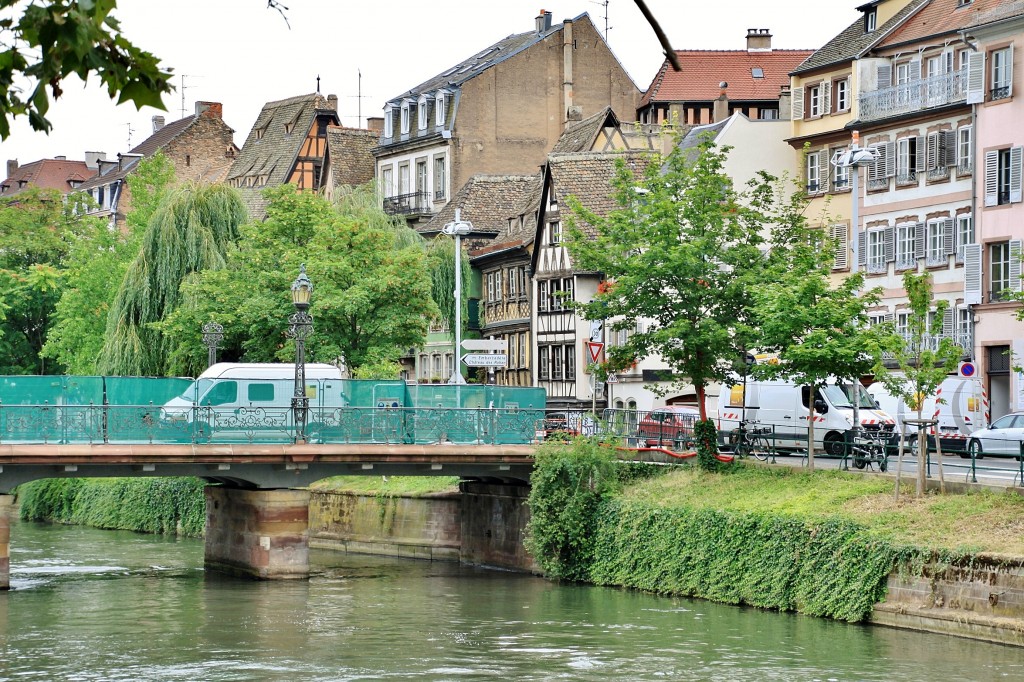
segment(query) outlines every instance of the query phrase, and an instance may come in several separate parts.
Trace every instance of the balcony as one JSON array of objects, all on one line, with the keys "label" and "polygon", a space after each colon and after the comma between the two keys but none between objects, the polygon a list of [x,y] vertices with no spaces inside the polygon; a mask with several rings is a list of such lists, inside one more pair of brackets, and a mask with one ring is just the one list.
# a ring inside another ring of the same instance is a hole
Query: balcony
[{"label": "balcony", "polygon": [[427,192],[415,192],[385,197],[383,200],[383,210],[390,215],[430,215],[432,212],[432,206]]},{"label": "balcony", "polygon": [[916,112],[924,109],[935,108],[957,103],[966,102],[967,84],[967,70],[957,71],[921,79],[861,94],[859,98],[860,120],[865,121],[873,121]]},{"label": "balcony", "polygon": [[[950,335],[943,334],[923,336],[921,351],[937,351],[942,341],[947,338],[951,339],[953,343],[961,348],[963,357],[970,357],[973,349],[973,334],[971,330],[959,330]],[[908,351],[911,355],[916,355],[918,351],[916,345],[907,333],[898,331],[898,335],[902,336]],[[883,360],[891,360],[895,356],[890,352],[886,351],[882,353]]]}]

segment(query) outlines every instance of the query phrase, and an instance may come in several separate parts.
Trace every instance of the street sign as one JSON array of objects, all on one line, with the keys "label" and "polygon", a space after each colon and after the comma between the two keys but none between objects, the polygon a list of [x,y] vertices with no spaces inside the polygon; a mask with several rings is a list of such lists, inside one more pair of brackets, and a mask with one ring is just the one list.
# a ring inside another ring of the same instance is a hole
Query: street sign
[{"label": "street sign", "polygon": [[972,377],[976,374],[976,369],[973,363],[969,362],[962,362],[959,367],[959,372],[961,376],[966,377]]},{"label": "street sign", "polygon": [[474,354],[467,354],[462,357],[462,362],[470,367],[505,367],[507,364],[507,355],[502,353],[500,354],[492,354],[476,353]]},{"label": "street sign", "polygon": [[616,374],[609,374],[606,379],[606,383],[611,384],[615,384],[619,382],[619,380]]},{"label": "street sign", "polygon": [[598,362],[599,358],[604,346],[604,344],[600,342],[587,341],[586,344],[589,356],[592,362]]},{"label": "street sign", "polygon": [[464,349],[474,351],[490,351],[507,352],[507,340],[468,339],[462,341],[461,345]]}]

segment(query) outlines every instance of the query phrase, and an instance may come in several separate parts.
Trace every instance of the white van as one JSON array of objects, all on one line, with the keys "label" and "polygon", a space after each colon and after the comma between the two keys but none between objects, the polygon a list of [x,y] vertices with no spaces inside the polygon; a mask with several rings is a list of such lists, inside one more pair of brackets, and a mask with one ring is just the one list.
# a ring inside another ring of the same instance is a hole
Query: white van
[{"label": "white van", "polygon": [[[969,436],[976,430],[985,426],[981,380],[950,376],[941,383],[937,395],[926,397],[920,415],[926,419],[937,418],[943,452],[953,452],[965,454]],[[903,418],[917,418],[917,411],[909,407],[904,400],[890,394],[882,383],[876,381],[866,390],[880,407],[896,417],[897,433],[903,431],[908,438],[917,435],[917,426],[904,426]],[[929,438],[929,449],[936,450],[933,433]]]},{"label": "white van", "polygon": [[[741,419],[756,423],[759,428],[772,428],[776,447],[780,449],[805,449],[807,442],[807,420],[809,413],[809,388],[784,381],[747,381],[745,397],[743,384],[734,385],[728,393],[723,392],[719,399],[718,416],[720,433],[726,435],[738,427]],[[815,445],[830,455],[841,456],[844,452],[847,432],[853,427],[853,405],[850,399],[850,387],[831,382],[815,394]],[[888,414],[878,409],[873,400],[862,389],[859,413],[862,429],[867,432],[879,432],[884,435],[891,434],[895,431],[895,420]]]},{"label": "white van", "polygon": [[[217,363],[206,369],[181,395],[165,403],[162,410],[162,418],[172,423],[181,423],[203,429],[205,434],[246,432],[255,439],[274,434],[285,435],[294,425],[291,403],[294,393],[295,365],[283,363]],[[305,366],[306,395],[311,409],[322,407],[344,407],[349,403],[344,395],[341,369],[329,364],[310,363]]]}]

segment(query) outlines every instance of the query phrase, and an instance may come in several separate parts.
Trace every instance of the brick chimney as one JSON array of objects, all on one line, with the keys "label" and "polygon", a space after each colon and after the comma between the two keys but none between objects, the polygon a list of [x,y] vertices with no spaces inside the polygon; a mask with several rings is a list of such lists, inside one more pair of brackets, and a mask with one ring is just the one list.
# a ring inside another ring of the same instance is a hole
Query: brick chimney
[{"label": "brick chimney", "polygon": [[157,132],[163,128],[165,124],[165,117],[161,115],[154,115],[152,118],[152,125],[153,133]]},{"label": "brick chimney", "polygon": [[199,116],[205,114],[210,117],[220,119],[222,119],[223,107],[222,103],[216,102],[209,102],[197,101],[195,104],[195,115]]},{"label": "brick chimney", "polygon": [[105,160],[105,152],[87,151],[85,153],[85,164],[88,169],[97,169],[99,165],[99,162]]},{"label": "brick chimney", "polygon": [[12,159],[7,161],[7,177],[12,177],[17,171],[19,167],[18,159]]},{"label": "brick chimney", "polygon": [[384,117],[368,117],[366,120],[366,129],[376,132],[381,133],[383,132],[384,124]]},{"label": "brick chimney", "polygon": [[720,96],[714,101],[712,122],[717,123],[726,120],[729,116],[729,100],[727,94],[728,83],[723,80],[720,84]]},{"label": "brick chimney", "polygon": [[768,52],[772,51],[772,46],[771,42],[772,36],[768,29],[749,28],[746,38],[748,52]]},{"label": "brick chimney", "polygon": [[328,108],[335,111],[338,111],[338,96],[335,94],[330,94],[327,96]]},{"label": "brick chimney", "polygon": [[550,29],[552,24],[552,16],[551,12],[541,9],[539,14],[536,18],[536,29],[537,33],[542,33]]}]

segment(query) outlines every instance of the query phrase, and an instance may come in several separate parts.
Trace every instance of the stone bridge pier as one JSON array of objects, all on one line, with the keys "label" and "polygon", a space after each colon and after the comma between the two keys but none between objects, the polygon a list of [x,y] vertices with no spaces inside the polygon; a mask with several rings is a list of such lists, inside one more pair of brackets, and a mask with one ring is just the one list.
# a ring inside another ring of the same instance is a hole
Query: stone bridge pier
[{"label": "stone bridge pier", "polygon": [[9,552],[10,544],[10,520],[13,513],[14,495],[0,494],[0,590],[10,590],[10,556]]},{"label": "stone bridge pier", "polygon": [[267,490],[247,490],[210,486],[205,489],[206,512],[204,560],[206,568],[234,575],[267,580],[306,579],[309,575],[309,492],[305,490],[279,489]]}]

